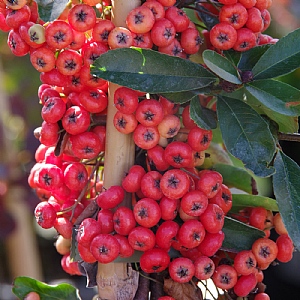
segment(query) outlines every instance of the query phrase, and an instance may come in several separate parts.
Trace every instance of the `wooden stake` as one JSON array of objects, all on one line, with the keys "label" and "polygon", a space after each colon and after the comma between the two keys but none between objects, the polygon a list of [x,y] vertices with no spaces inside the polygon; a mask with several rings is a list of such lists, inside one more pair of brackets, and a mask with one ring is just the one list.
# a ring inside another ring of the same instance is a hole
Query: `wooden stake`
[{"label": "wooden stake", "polygon": [[[106,189],[113,185],[120,185],[125,174],[134,163],[135,146],[131,135],[126,135],[122,134],[116,130],[113,124],[113,118],[116,111],[113,101],[114,93],[118,86],[117,84],[109,83],[108,99],[109,97],[106,131],[105,162],[104,173],[104,181],[103,185]],[[131,268],[127,263],[114,262],[107,264],[98,264],[97,282],[99,299],[104,300],[132,300],[136,292],[138,285],[138,273]],[[112,0],[112,20],[115,26],[119,26],[126,27],[126,15],[134,8],[141,5],[141,0]],[[128,207],[132,206],[129,194],[122,204]]]}]

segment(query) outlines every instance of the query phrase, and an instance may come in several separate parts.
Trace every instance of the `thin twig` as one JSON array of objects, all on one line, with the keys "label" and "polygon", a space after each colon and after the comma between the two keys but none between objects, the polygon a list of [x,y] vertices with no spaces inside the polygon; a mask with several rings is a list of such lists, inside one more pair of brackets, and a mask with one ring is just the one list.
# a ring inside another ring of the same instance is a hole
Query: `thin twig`
[{"label": "thin twig", "polygon": [[291,134],[287,133],[283,133],[279,132],[278,135],[278,140],[285,141],[287,141],[300,142],[300,134],[296,133]]}]

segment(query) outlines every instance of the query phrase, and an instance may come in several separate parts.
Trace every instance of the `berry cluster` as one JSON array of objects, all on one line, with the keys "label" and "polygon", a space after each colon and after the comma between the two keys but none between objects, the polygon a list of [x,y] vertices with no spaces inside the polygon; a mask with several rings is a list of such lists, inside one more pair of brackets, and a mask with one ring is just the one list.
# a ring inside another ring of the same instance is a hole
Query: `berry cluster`
[{"label": "berry cluster", "polygon": [[[220,173],[202,168],[206,152],[212,139],[212,131],[202,129],[190,118],[189,105],[177,105],[161,95],[152,95],[120,86],[114,93],[114,104],[117,110],[113,122],[116,129],[123,134],[131,134],[139,154],[134,165],[128,170],[120,185],[114,185],[107,189],[103,186],[102,175],[105,154],[106,122],[106,110],[108,103],[108,82],[90,74],[90,65],[102,54],[111,49],[133,46],[152,49],[184,58],[199,51],[201,43],[199,32],[183,10],[175,6],[176,0],[149,0],[131,11],[126,18],[127,28],[115,26],[109,18],[97,18],[95,6],[99,1],[88,0],[71,3],[58,19],[45,24],[39,17],[37,2],[24,0],[12,1],[0,0],[0,29],[8,32],[8,45],[15,56],[29,55],[33,67],[40,72],[41,83],[38,93],[41,105],[42,126],[34,132],[41,144],[35,154],[36,162],[29,175],[28,182],[41,200],[34,212],[38,224],[45,229],[54,227],[59,235],[55,247],[63,257],[61,262],[64,270],[71,274],[81,275],[77,261],[72,261],[70,257],[71,239],[76,245],[81,260],[87,263],[109,263],[120,257],[129,259],[135,251],[141,252],[140,269],[147,273],[156,273],[166,270],[174,281],[181,283],[212,278],[216,286],[229,292],[233,299],[255,293],[255,300],[269,299],[258,285],[263,279],[262,271],[275,261],[286,262],[292,258],[293,244],[286,231],[279,214],[274,215],[263,207],[249,208],[239,213],[239,220],[266,232],[266,237],[255,241],[251,250],[244,250],[235,254],[220,250],[225,237],[223,229],[225,215],[231,214],[232,196]],[[222,7],[219,13],[220,23],[214,26],[210,32],[210,40],[213,46],[219,50],[233,49],[239,51],[245,51],[266,39],[262,32],[269,26],[270,16],[268,9],[272,0],[220,0]],[[132,208],[124,207],[122,203],[126,193],[132,195]],[[274,227],[279,236],[275,243],[269,237],[270,230]],[[103,12],[110,1],[103,1],[99,9]],[[198,99],[201,103],[212,99],[203,95]],[[174,299],[166,295],[161,300]],[[225,254],[227,259],[225,264],[223,259]]]},{"label": "berry cluster", "polygon": [[258,45],[269,43],[275,43],[277,40],[265,34],[262,34],[269,26],[271,22],[271,17],[268,8],[272,5],[272,0],[218,0],[222,5],[219,11],[217,9],[217,14],[219,19],[219,23],[212,27],[209,33],[209,39],[212,46],[219,50],[226,50],[233,49],[237,51],[246,51]]}]

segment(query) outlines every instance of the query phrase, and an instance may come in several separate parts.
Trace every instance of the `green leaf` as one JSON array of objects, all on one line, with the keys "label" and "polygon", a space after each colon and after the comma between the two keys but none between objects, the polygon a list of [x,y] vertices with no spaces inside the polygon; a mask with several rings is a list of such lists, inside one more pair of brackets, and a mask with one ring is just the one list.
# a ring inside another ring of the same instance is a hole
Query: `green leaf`
[{"label": "green leaf", "polygon": [[64,10],[68,4],[69,0],[36,0],[36,1],[38,5],[38,9],[40,18],[45,22],[50,22],[58,18]]},{"label": "green leaf", "polygon": [[229,217],[225,217],[224,228],[223,226],[223,231],[225,235],[225,238],[222,245],[222,249],[234,252],[238,252],[243,250],[247,250],[251,249],[253,242],[258,239],[265,236],[264,232],[246,224],[236,220]]},{"label": "green leaf", "polygon": [[243,87],[242,89],[247,97],[247,103],[253,108],[261,115],[266,115],[269,119],[273,121],[278,125],[278,129],[277,130],[284,133],[298,132],[298,117],[290,117],[276,112],[267,107],[257,100],[247,89]]},{"label": "green leaf", "polygon": [[300,168],[297,163],[283,153],[284,152],[279,151],[276,157],[274,165],[276,172],[273,177],[273,186],[274,192],[282,219],[289,234],[294,243],[295,247],[300,251],[300,187],[299,183],[300,173]]},{"label": "green leaf", "polygon": [[101,55],[95,62],[91,69],[91,73],[96,76],[107,80],[133,89],[151,93],[167,93],[187,91],[199,89],[208,86],[216,81],[217,77],[206,69],[200,64],[195,63],[188,60],[163,54],[153,50],[136,48],[119,49],[111,50]]},{"label": "green leaf", "polygon": [[246,84],[246,90],[260,102],[267,107],[272,110],[281,114],[291,116],[300,116],[300,90],[297,89],[283,82],[270,79],[254,81],[250,83]]},{"label": "green leaf", "polygon": [[215,112],[209,109],[205,108],[200,105],[199,97],[195,96],[191,101],[190,106],[190,116],[195,122],[199,127],[207,130],[214,129],[217,127],[216,115]]},{"label": "green leaf", "polygon": [[235,67],[228,59],[214,51],[210,50],[205,50],[203,53],[203,60],[207,67],[211,70],[221,78],[229,82],[236,84],[241,84],[241,83],[237,69]]},{"label": "green leaf", "polygon": [[237,66],[242,56],[242,52],[239,52],[232,49],[225,51],[223,51],[223,53],[228,60],[234,65]]},{"label": "green leaf", "polygon": [[255,65],[260,58],[260,57],[272,46],[268,44],[266,45],[258,46],[254,47],[247,51],[243,52],[242,53],[241,58],[237,66],[242,71],[248,71],[252,70]]},{"label": "green leaf", "polygon": [[274,211],[278,211],[278,206],[276,200],[271,198],[257,195],[245,194],[232,194],[232,202],[234,211],[242,209],[248,207],[263,207],[267,209],[268,210]]},{"label": "green leaf", "polygon": [[79,293],[77,289],[69,284],[64,283],[57,285],[48,285],[44,283],[34,279],[27,277],[17,277],[14,281],[12,290],[15,295],[20,299],[24,299],[26,295],[30,292],[35,292],[39,294],[41,300],[81,300]]},{"label": "green leaf", "polygon": [[173,102],[181,104],[191,101],[196,95],[206,93],[208,93],[212,90],[208,87],[204,87],[206,88],[200,89],[195,90],[187,91],[172,93],[162,93],[162,95]]},{"label": "green leaf", "polygon": [[197,13],[199,17],[207,28],[209,30],[215,25],[220,22],[218,16],[212,16],[210,12],[204,7],[199,3],[196,3],[196,7],[197,9],[196,13]]},{"label": "green leaf", "polygon": [[234,187],[248,193],[252,193],[253,189],[254,178],[248,173],[245,169],[230,165],[222,164],[216,164],[212,167],[223,176],[223,183],[229,187]]},{"label": "green leaf", "polygon": [[263,79],[274,78],[291,72],[296,69],[300,66],[300,28],[298,28],[281,39],[264,53],[253,68],[254,80]]},{"label": "green leaf", "polygon": [[244,163],[246,168],[250,169],[254,174],[260,177],[268,177],[274,173],[274,168],[269,166],[272,160],[276,150],[275,141],[270,131],[267,123],[258,113],[245,103],[241,101],[223,96],[219,96],[217,104],[217,113],[221,131],[225,146],[230,153]]}]

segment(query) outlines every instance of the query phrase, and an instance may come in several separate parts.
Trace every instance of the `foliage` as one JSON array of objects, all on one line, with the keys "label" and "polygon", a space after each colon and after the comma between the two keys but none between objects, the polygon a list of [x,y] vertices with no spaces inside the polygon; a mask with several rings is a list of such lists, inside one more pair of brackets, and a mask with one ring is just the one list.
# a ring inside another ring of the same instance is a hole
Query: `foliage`
[{"label": "foliage", "polygon": [[[206,49],[203,54],[203,59],[207,69],[200,64],[183,59],[166,55],[150,50],[136,48],[112,50],[100,56],[91,68],[92,74],[115,83],[151,93],[160,93],[170,97],[174,102],[191,104],[191,116],[201,128],[210,129],[219,127],[226,148],[229,153],[241,161],[248,172],[260,177],[274,177],[273,182],[283,181],[282,163],[278,163],[283,154],[279,152],[277,136],[280,128],[288,129],[292,128],[297,129],[294,122],[300,111],[300,90],[280,81],[276,77],[289,73],[299,67],[299,47],[300,29],[297,29],[278,41],[275,45],[259,46],[242,53],[236,53],[232,51],[224,51],[224,55]],[[294,208],[300,205],[298,197],[291,197],[291,193],[300,194],[299,185],[293,180],[284,183],[288,186],[285,195],[278,191],[280,185],[273,184],[280,208],[280,201],[287,201],[291,205],[285,205],[282,215],[285,224],[289,224],[290,231],[299,227],[299,220],[295,214]],[[200,94],[213,95],[217,103],[217,119],[214,111],[200,105],[196,97]],[[298,232],[292,235],[296,247],[300,250],[300,245],[296,237]],[[292,164],[286,162],[285,166],[288,171]],[[293,164],[296,174],[300,174],[297,168]]]},{"label": "foliage", "polygon": [[27,294],[31,292],[35,292],[39,294],[41,300],[53,300],[57,299],[72,300],[79,300],[81,299],[78,293],[78,290],[72,286],[68,284],[64,283],[57,285],[48,285],[44,283],[34,279],[27,277],[19,277],[14,280],[12,292],[20,299],[24,299]]}]

